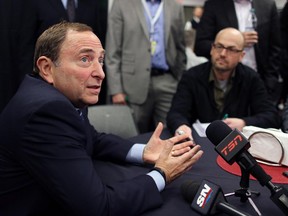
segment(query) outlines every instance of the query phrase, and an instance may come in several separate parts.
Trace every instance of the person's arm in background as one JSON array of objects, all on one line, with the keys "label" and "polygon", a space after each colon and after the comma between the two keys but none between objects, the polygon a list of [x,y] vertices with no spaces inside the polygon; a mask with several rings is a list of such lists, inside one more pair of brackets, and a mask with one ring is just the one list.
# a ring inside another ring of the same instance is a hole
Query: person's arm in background
[{"label": "person's arm in background", "polygon": [[114,2],[108,16],[108,27],[106,36],[105,47],[106,52],[105,59],[105,65],[107,73],[107,82],[108,92],[112,97],[112,102],[116,104],[126,104],[126,95],[124,94],[124,90],[122,84],[122,76],[120,68],[121,66],[122,44],[123,29],[124,21],[122,17],[120,6],[121,2],[119,1],[114,1]]}]

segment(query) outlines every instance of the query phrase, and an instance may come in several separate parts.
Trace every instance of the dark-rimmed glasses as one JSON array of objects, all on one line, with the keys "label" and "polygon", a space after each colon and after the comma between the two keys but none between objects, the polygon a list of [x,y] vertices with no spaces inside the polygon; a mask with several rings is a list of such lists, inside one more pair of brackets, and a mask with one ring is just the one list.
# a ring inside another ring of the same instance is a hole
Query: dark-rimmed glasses
[{"label": "dark-rimmed glasses", "polygon": [[220,53],[225,49],[228,55],[231,54],[233,55],[234,53],[234,55],[243,51],[244,50],[239,50],[233,47],[226,47],[220,44],[212,44],[212,46],[218,54],[219,53]]}]

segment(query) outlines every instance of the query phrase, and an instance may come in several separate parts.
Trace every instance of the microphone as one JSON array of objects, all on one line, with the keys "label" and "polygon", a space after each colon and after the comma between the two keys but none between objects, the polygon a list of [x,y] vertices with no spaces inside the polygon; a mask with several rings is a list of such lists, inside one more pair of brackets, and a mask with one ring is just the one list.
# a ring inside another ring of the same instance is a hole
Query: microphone
[{"label": "microphone", "polygon": [[259,181],[262,186],[267,185],[272,178],[267,174],[265,172],[255,159],[247,150],[250,146],[250,144],[246,137],[237,129],[232,130],[227,124],[220,120],[216,120],[209,125],[206,130],[206,134],[208,139],[216,146],[215,149],[218,153],[227,163],[231,164],[236,161],[239,165],[242,168],[249,173],[250,173]]},{"label": "microphone", "polygon": [[236,216],[251,216],[247,213],[241,212],[231,205],[227,203],[222,190],[221,187],[207,180],[203,180],[202,183],[194,182],[186,182],[181,185],[181,192],[184,198],[187,202],[191,203],[191,208],[193,209],[202,215],[213,215],[219,213],[225,213],[229,215]]},{"label": "microphone", "polygon": [[236,129],[232,130],[227,124],[220,120],[216,120],[209,125],[206,130],[206,134],[208,139],[215,145],[215,149],[218,153],[224,160],[230,164],[234,163],[236,161],[239,166],[244,170],[256,178],[262,186],[268,187],[271,192],[271,196],[270,197],[275,204],[288,216],[288,192],[286,189],[279,186],[275,186],[271,181],[272,177],[266,173],[251,154],[247,150],[250,146],[249,142],[246,138],[240,131]]}]

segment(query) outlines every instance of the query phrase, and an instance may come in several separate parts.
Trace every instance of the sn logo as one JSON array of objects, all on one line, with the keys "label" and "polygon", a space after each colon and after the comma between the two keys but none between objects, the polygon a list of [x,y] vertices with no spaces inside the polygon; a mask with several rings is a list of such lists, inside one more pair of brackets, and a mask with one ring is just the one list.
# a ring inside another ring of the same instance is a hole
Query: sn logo
[{"label": "sn logo", "polygon": [[206,184],[204,184],[204,186],[200,193],[200,194],[197,200],[197,204],[199,207],[204,208],[208,198],[212,191],[211,187],[210,187]]}]

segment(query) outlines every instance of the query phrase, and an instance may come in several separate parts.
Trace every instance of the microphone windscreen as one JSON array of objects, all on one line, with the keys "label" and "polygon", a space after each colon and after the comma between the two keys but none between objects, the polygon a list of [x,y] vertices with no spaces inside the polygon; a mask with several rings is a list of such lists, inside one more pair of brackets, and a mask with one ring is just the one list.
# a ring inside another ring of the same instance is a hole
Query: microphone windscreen
[{"label": "microphone windscreen", "polygon": [[216,120],[209,124],[209,125],[206,130],[206,135],[209,140],[216,146],[217,145],[229,135],[232,131],[232,129],[225,123],[221,120]]},{"label": "microphone windscreen", "polygon": [[183,197],[188,203],[192,203],[193,200],[196,195],[199,188],[201,184],[200,182],[188,181],[186,182],[184,182],[181,186],[181,192]]}]

